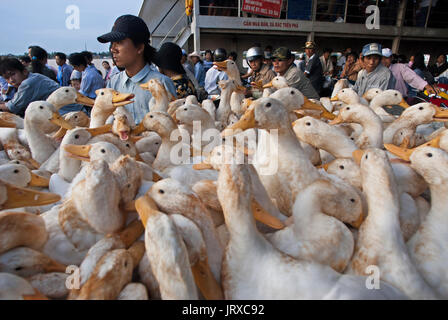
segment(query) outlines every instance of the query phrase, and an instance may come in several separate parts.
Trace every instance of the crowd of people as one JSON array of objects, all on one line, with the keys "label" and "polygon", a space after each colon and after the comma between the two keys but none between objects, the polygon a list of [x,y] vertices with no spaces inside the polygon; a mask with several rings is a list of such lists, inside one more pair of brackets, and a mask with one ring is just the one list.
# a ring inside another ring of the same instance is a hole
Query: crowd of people
[{"label": "crowd of people", "polygon": [[[228,79],[227,73],[218,69],[213,62],[222,62],[228,59],[238,61],[237,52],[229,52],[224,48],[188,53],[172,42],[164,43],[157,51],[149,43],[149,31],[146,24],[141,18],[129,14],[118,18],[111,32],[97,38],[99,42],[110,43],[110,50],[114,63],[113,68],[107,61],[103,61],[102,65],[106,71],[104,75],[92,63],[93,58],[92,53],[86,51],[67,55],[61,52],[55,54],[58,70],[48,66],[48,53],[40,46],[29,46],[29,55],[19,58],[3,58],[0,64],[0,77],[2,93],[0,109],[23,116],[29,103],[38,100],[44,100],[60,86],[72,86],[85,96],[96,99],[96,90],[106,87],[135,95],[134,103],[126,107],[139,123],[149,110],[151,93],[140,88],[140,84],[145,83],[151,79],[158,79],[174,98],[183,98],[190,95],[196,95],[199,101],[206,99],[219,100],[221,91],[219,81]],[[260,44],[256,44],[247,50],[244,58],[249,67],[247,72],[240,72],[241,79],[246,86],[245,96],[258,98],[262,94],[261,87],[269,83],[276,76],[283,76],[290,86],[299,89],[309,100],[331,95],[332,87],[336,79],[347,79],[350,85],[359,95],[363,95],[369,88],[392,89],[399,90],[410,104],[418,91],[425,90],[433,94],[439,92],[434,82],[448,83],[448,65],[445,52],[438,54],[435,65],[426,66],[423,53],[414,54],[408,61],[406,55],[393,53],[389,48],[382,48],[381,44],[371,43],[364,46],[359,54],[348,47],[340,56],[330,48],[319,49],[314,41],[307,41],[303,48],[305,53],[297,56],[287,47],[273,48],[269,46],[263,49]],[[89,115],[91,108],[79,105],[69,105],[60,110],[61,114],[82,110]]]}]

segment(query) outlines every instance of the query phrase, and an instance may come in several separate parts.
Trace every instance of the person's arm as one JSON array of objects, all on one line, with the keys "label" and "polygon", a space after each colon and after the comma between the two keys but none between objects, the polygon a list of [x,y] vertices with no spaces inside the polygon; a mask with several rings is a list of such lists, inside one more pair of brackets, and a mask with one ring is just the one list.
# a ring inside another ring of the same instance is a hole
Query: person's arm
[{"label": "person's arm", "polygon": [[5,111],[8,111],[17,114],[21,114],[26,109],[30,102],[32,102],[32,97],[34,90],[28,83],[24,82],[22,82],[22,83],[19,87],[12,100],[6,102],[5,107],[6,107]]},{"label": "person's arm", "polygon": [[5,102],[0,102],[0,111],[9,112],[10,112],[9,108],[7,107]]},{"label": "person's arm", "polygon": [[[400,70],[404,81],[410,85],[410,86],[419,90],[423,90],[427,85],[428,87],[428,83],[407,66],[403,65]],[[433,91],[432,89],[431,87],[431,91]]]},{"label": "person's arm", "polygon": [[84,95],[89,97],[88,92],[92,90],[93,82],[91,77],[87,72],[83,78],[82,78],[79,92]]}]

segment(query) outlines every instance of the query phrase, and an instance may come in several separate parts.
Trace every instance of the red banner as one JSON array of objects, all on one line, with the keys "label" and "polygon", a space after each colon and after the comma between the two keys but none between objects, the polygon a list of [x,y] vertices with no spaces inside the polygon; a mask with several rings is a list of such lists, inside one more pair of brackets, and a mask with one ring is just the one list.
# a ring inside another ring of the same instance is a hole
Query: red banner
[{"label": "red banner", "polygon": [[267,16],[275,18],[280,18],[281,11],[282,5],[282,0],[243,0],[242,11],[259,15]]}]

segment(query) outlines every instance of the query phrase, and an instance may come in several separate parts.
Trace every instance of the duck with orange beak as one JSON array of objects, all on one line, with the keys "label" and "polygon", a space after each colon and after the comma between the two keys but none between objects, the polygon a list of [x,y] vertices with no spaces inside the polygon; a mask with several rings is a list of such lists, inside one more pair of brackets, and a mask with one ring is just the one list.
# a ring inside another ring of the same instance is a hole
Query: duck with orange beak
[{"label": "duck with orange beak", "polygon": [[113,114],[117,107],[128,105],[133,103],[134,94],[125,93],[121,93],[112,89],[108,88],[104,88],[96,90],[97,97],[94,105],[92,111],[90,124],[90,128],[94,128],[99,127],[105,125],[107,118]]}]

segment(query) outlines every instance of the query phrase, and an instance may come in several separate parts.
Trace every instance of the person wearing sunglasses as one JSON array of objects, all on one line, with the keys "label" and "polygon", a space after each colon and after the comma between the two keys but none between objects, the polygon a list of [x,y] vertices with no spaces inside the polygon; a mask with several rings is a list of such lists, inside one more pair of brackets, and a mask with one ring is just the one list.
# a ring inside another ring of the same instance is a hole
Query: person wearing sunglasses
[{"label": "person wearing sunglasses", "polygon": [[274,70],[278,76],[284,77],[287,81],[289,86],[297,89],[305,96],[309,99],[320,99],[319,95],[313,87],[310,81],[304,74],[294,63],[295,57],[288,48],[284,47],[280,47],[275,50],[272,57],[273,61]]}]

